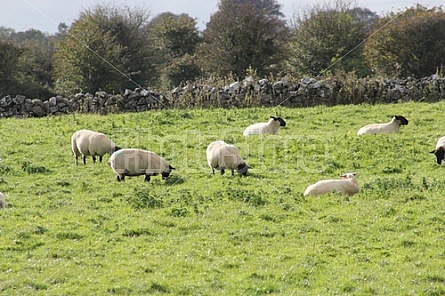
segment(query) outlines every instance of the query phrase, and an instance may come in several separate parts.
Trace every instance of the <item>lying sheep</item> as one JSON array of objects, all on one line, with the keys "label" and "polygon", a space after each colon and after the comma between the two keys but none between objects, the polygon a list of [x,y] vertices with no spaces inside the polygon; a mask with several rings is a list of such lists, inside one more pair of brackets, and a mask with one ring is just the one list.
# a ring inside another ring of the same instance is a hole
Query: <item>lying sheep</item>
[{"label": "lying sheep", "polygon": [[358,130],[357,135],[370,134],[374,134],[393,133],[398,132],[401,126],[404,125],[408,125],[408,121],[405,117],[401,116],[394,116],[392,120],[388,123],[380,124],[370,124],[363,127]]},{"label": "lying sheep", "polygon": [[249,126],[244,130],[243,135],[245,136],[254,135],[273,134],[277,134],[280,127],[282,126],[286,126],[286,122],[280,117],[277,117],[271,116],[268,122],[257,123]]},{"label": "lying sheep", "polygon": [[304,192],[304,196],[311,195],[315,196],[333,192],[339,192],[345,195],[351,196],[357,193],[359,189],[358,183],[355,177],[356,173],[346,173],[341,176],[341,179],[333,180],[323,180],[309,186],[308,186]]},{"label": "lying sheep", "polygon": [[1,208],[5,208],[7,207],[7,203],[5,198],[2,192],[0,192],[0,206]]},{"label": "lying sheep", "polygon": [[125,176],[134,176],[145,175],[145,181],[149,182],[151,176],[162,175],[162,179],[167,179],[170,175],[171,171],[175,169],[164,159],[155,153],[154,152],[137,149],[120,149],[112,154],[109,160],[109,162],[113,170],[117,175],[117,181],[124,181]]},{"label": "lying sheep", "polygon": [[233,177],[235,168],[240,175],[247,175],[248,168],[250,168],[241,157],[237,147],[233,145],[228,144],[223,141],[214,141],[208,145],[206,152],[207,156],[207,160],[213,174],[215,173],[215,169],[220,171],[222,176],[225,172],[225,169],[228,169],[232,171],[232,175]]},{"label": "lying sheep", "polygon": [[436,146],[435,150],[431,151],[430,152],[430,153],[435,154],[436,158],[438,164],[441,165],[443,158],[444,160],[445,152],[445,136],[440,138],[439,138],[436,144]]},{"label": "lying sheep", "polygon": [[92,131],[88,130],[78,130],[72,135],[71,142],[72,150],[74,154],[75,160],[75,164],[78,165],[78,158],[79,154],[82,154],[82,159],[84,164],[86,164],[86,156],[91,154],[94,164],[96,161],[96,156],[99,156],[99,161],[102,162],[103,155],[107,153],[111,155],[114,152],[120,149],[116,144],[109,139],[102,133]]}]

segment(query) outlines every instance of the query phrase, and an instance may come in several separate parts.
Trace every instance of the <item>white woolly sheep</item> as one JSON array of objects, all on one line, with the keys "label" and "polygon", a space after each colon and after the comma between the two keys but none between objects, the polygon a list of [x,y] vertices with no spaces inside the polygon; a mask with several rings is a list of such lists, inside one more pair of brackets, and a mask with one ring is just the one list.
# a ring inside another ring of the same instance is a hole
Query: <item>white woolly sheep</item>
[{"label": "white woolly sheep", "polygon": [[2,192],[0,192],[0,206],[1,208],[5,208],[7,207],[7,203],[5,198]]},{"label": "white woolly sheep", "polygon": [[280,117],[277,117],[271,116],[268,122],[265,122],[253,124],[249,126],[244,130],[243,135],[245,136],[254,135],[273,134],[277,134],[281,126],[286,126],[286,122]]},{"label": "white woolly sheep", "polygon": [[225,169],[228,169],[232,171],[232,175],[233,177],[235,168],[240,175],[247,175],[247,172],[250,167],[248,166],[240,155],[238,148],[236,146],[228,144],[223,141],[214,141],[208,145],[206,152],[207,156],[207,160],[213,174],[215,173],[215,169],[220,171],[222,176],[225,172]]},{"label": "white woolly sheep", "polygon": [[329,193],[334,192],[339,192],[345,195],[351,196],[357,193],[359,189],[358,183],[355,177],[356,173],[346,173],[341,176],[341,179],[331,180],[325,180],[319,181],[312,185],[308,186],[304,192],[304,196],[311,195],[315,196]]},{"label": "white woolly sheep", "polygon": [[112,154],[109,160],[112,169],[117,175],[117,181],[124,181],[125,176],[136,176],[145,175],[145,181],[149,182],[151,176],[162,175],[162,179],[167,179],[170,175],[171,171],[175,169],[164,159],[155,153],[150,151],[135,149],[120,149]]},{"label": "white woolly sheep", "polygon": [[445,155],[445,136],[440,138],[439,138],[436,144],[435,149],[436,150],[430,151],[430,153],[435,154],[437,162],[437,164],[441,165]]},{"label": "white woolly sheep", "polygon": [[403,116],[394,116],[392,120],[390,122],[381,124],[370,124],[363,127],[358,130],[357,135],[370,134],[382,134],[386,133],[386,134],[398,132],[401,126],[404,125],[408,125],[408,120]]},{"label": "white woolly sheep", "polygon": [[75,164],[78,165],[78,158],[79,154],[82,154],[82,159],[84,164],[86,164],[86,156],[91,155],[94,163],[96,162],[96,156],[99,156],[99,161],[102,162],[102,157],[107,153],[111,155],[114,152],[120,149],[114,142],[107,138],[107,136],[102,133],[92,131],[88,130],[78,130],[72,135],[71,142],[72,149],[75,159]]}]

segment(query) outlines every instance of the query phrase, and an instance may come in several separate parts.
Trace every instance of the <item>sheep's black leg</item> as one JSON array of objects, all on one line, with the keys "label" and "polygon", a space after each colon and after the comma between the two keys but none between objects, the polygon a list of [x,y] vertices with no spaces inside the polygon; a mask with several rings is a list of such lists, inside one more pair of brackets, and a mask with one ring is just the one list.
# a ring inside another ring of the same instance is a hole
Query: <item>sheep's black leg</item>
[{"label": "sheep's black leg", "polygon": [[97,162],[96,161],[96,157],[94,156],[92,156],[93,163]]},{"label": "sheep's black leg", "polygon": [[149,182],[150,180],[150,175],[146,175],[144,180],[145,182]]},{"label": "sheep's black leg", "polygon": [[215,174],[215,171],[213,167],[212,170],[212,174]]},{"label": "sheep's black leg", "polygon": [[86,155],[83,155],[82,158],[84,165],[86,164]]},{"label": "sheep's black leg", "polygon": [[220,172],[222,176],[225,172],[225,170],[223,169],[221,169],[221,172]]},{"label": "sheep's black leg", "polygon": [[99,156],[99,161],[102,162],[103,156]]},{"label": "sheep's black leg", "polygon": [[232,168],[231,173],[232,171],[232,176],[234,176],[234,170]]}]

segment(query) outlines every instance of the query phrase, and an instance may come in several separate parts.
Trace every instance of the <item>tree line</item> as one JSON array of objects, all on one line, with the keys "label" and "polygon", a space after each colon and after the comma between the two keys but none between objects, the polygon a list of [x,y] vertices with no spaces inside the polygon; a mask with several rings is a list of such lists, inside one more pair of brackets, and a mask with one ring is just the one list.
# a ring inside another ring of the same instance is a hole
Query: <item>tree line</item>
[{"label": "tree line", "polygon": [[150,87],[165,90],[185,84],[191,81],[216,79],[241,80],[248,76],[259,78],[275,77],[289,73],[295,77],[333,75],[340,73],[353,73],[354,77],[384,76],[393,78],[414,77],[418,78],[436,74],[442,74],[445,63],[445,13],[442,7],[429,8],[418,5],[380,16],[366,8],[362,8],[341,0],[308,7],[295,16],[290,24],[286,22],[279,3],[274,0],[221,0],[217,10],[211,17],[204,30],[198,31],[196,20],[187,14],[175,14],[166,12],[151,18],[149,11],[139,8],[98,5],[81,11],[77,19],[69,26],[61,22],[55,35],[49,35],[33,29],[23,32],[15,32],[12,28],[0,27],[0,96],[19,94],[35,98],[47,98],[54,94],[71,95],[78,92],[93,92],[103,90],[109,93],[122,93],[125,89],[144,88]]}]

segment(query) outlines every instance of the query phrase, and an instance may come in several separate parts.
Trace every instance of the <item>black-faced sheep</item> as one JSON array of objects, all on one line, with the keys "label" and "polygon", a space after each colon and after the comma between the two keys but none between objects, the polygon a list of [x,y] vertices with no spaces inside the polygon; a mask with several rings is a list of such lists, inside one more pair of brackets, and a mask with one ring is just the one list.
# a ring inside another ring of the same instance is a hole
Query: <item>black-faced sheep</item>
[{"label": "black-faced sheep", "polygon": [[286,122],[280,117],[277,117],[271,116],[268,122],[265,122],[253,124],[249,126],[244,130],[243,135],[245,136],[254,135],[273,134],[277,134],[281,126],[286,126]]},{"label": "black-faced sheep", "polygon": [[86,156],[91,155],[94,163],[96,162],[96,156],[99,156],[99,161],[102,162],[103,155],[107,153],[111,155],[114,152],[120,149],[116,144],[109,139],[102,133],[92,131],[88,130],[78,130],[72,135],[71,142],[72,149],[75,159],[75,164],[78,165],[78,158],[79,154],[82,154],[82,159],[84,164],[86,164]]},{"label": "black-faced sheep", "polygon": [[247,175],[247,172],[250,167],[248,166],[240,155],[238,148],[236,146],[228,144],[223,141],[214,141],[208,145],[206,152],[207,156],[207,160],[213,174],[215,173],[215,169],[220,170],[221,174],[224,174],[226,169],[232,170],[232,175],[234,175],[234,169],[241,175]]},{"label": "black-faced sheep", "polygon": [[346,173],[341,176],[341,179],[329,180],[325,180],[319,181],[312,185],[308,186],[304,192],[304,196],[311,195],[320,195],[333,192],[339,192],[345,195],[351,196],[355,194],[359,191],[359,186],[357,181],[355,177],[356,173]]},{"label": "black-faced sheep", "polygon": [[126,176],[136,176],[145,175],[145,181],[149,182],[151,176],[162,175],[162,179],[167,179],[174,168],[164,159],[155,153],[150,151],[135,149],[120,149],[112,154],[109,160],[112,169],[117,175],[117,181],[124,181]]},{"label": "black-faced sheep", "polygon": [[441,164],[444,158],[445,154],[445,136],[440,138],[439,138],[436,144],[435,150],[431,151],[429,152],[436,155],[437,164]]},{"label": "black-faced sheep", "polygon": [[399,131],[401,126],[404,125],[408,125],[408,120],[403,116],[394,116],[392,120],[390,122],[381,124],[370,124],[363,127],[358,130],[357,135],[370,134],[385,134],[394,133]]}]

